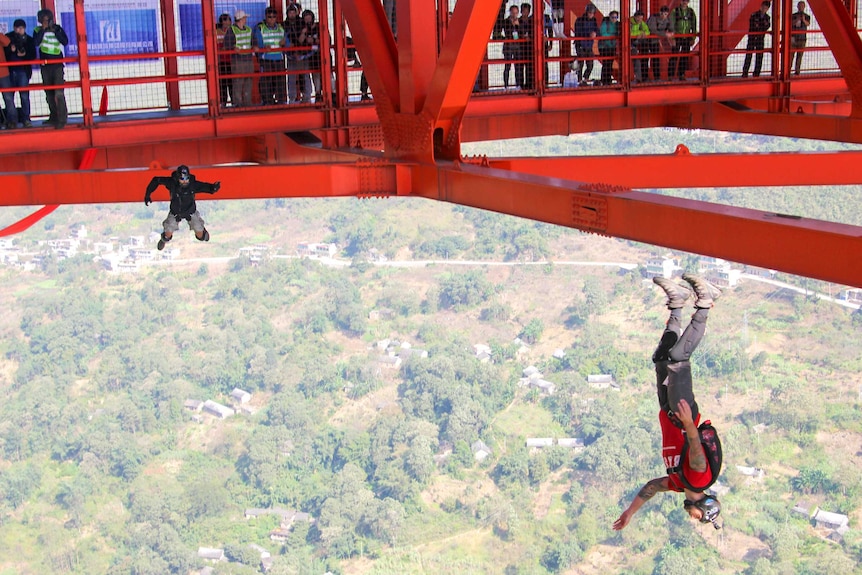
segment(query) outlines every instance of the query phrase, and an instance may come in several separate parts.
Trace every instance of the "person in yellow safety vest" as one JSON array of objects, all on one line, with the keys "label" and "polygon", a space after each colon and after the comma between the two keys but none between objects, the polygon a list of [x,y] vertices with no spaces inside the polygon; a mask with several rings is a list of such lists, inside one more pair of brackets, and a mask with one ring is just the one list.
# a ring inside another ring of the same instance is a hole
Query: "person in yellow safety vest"
[{"label": "person in yellow safety vest", "polygon": [[260,50],[258,53],[261,76],[259,80],[259,92],[263,105],[284,104],[287,100],[285,76],[284,53],[280,49],[289,45],[284,29],[277,21],[278,15],[274,8],[267,8],[265,12],[265,20],[255,27],[253,36],[254,44]]},{"label": "person in yellow safety vest", "polygon": [[242,75],[233,79],[232,98],[236,107],[247,107],[252,105],[252,76],[254,72],[254,67],[252,39],[253,31],[247,24],[248,14],[242,10],[237,10],[234,16],[234,24],[226,31],[224,41],[224,49],[234,51],[231,57],[231,74]]},{"label": "person in yellow safety vest", "polygon": [[[64,64],[60,61],[64,56],[62,47],[68,45],[68,38],[66,32],[54,20],[54,16],[51,10],[43,9],[36,14],[40,25],[34,29],[34,43],[38,49],[38,57],[46,62],[41,65],[42,83],[46,86],[64,86]],[[57,130],[65,127],[68,117],[64,88],[51,88],[45,90],[46,98],[49,110],[49,117],[42,124],[53,125]]]},{"label": "person in yellow safety vest", "polygon": [[644,12],[638,9],[630,20],[630,33],[632,49],[634,74],[636,82],[642,82],[649,79],[649,42],[648,38],[650,31],[648,26],[644,19]]}]

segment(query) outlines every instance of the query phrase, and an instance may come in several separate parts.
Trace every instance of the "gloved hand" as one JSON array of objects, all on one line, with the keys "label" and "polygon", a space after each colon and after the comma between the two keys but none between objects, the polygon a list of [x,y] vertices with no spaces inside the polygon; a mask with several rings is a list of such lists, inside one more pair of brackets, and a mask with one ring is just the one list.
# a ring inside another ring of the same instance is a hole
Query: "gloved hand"
[{"label": "gloved hand", "polygon": [[151,196],[148,194],[146,195],[144,200],[145,206],[149,206],[149,205],[151,202]]},{"label": "gloved hand", "polygon": [[220,181],[216,181],[213,185],[213,193],[214,193],[220,190]]}]

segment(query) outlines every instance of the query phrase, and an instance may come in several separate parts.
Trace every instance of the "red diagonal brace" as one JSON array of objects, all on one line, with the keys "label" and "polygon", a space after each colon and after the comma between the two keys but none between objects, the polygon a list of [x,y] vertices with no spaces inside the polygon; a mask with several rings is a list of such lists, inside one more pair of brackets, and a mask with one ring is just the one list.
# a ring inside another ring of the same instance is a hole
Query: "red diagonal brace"
[{"label": "red diagonal brace", "polygon": [[[387,107],[395,112],[399,110],[398,54],[394,37],[380,0],[349,0],[341,3],[350,30],[351,36],[363,65],[363,70],[380,113]],[[380,107],[382,102],[388,102],[388,106]]]},{"label": "red diagonal brace", "polygon": [[461,0],[456,5],[434,74],[424,111],[436,120],[435,127],[443,128],[443,156],[449,158],[457,157],[459,150],[458,142],[453,140],[452,130],[457,129],[476,81],[477,74],[487,49],[487,45],[500,5],[499,0]]}]

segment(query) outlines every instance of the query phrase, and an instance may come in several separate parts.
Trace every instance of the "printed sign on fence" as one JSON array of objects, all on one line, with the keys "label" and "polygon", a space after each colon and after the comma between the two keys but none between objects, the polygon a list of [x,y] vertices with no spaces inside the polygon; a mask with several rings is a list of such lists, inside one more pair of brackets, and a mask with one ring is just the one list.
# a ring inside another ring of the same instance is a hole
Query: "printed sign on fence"
[{"label": "printed sign on fence", "polygon": [[[160,20],[158,16],[158,0],[87,0],[85,15],[88,39],[87,48],[89,55],[109,55],[151,53],[160,51]],[[75,40],[77,36],[73,0],[57,0],[56,5],[59,15],[56,19],[65,30],[70,40],[65,52],[67,57],[74,57],[78,55],[77,45]]]},{"label": "printed sign on fence", "polygon": [[[178,5],[181,36],[181,50],[188,51],[194,51],[203,50],[203,38],[201,0],[179,0]],[[230,15],[232,22],[236,12],[241,9],[248,14],[247,26],[253,26],[264,20],[264,15],[268,2],[264,0],[248,0],[236,1],[216,0],[214,14],[216,21],[218,16],[225,13]]]},{"label": "printed sign on fence", "polygon": [[4,34],[13,31],[13,24],[15,20],[20,19],[25,20],[28,34],[32,35],[34,27],[37,25],[36,16],[41,7],[39,0],[6,0],[0,3],[0,33]]}]

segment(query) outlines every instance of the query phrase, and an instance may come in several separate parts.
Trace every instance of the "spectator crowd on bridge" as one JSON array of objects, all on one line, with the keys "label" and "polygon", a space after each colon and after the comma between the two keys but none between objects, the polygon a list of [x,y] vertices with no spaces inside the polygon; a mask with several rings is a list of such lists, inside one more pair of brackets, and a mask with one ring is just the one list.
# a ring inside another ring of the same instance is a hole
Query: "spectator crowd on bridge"
[{"label": "spectator crowd on bridge", "polygon": [[[767,0],[748,17],[748,29],[710,34],[709,63],[701,55],[701,17],[688,0],[668,0],[668,4],[648,4],[626,16],[604,3],[608,13],[603,15],[596,4],[587,3],[582,14],[564,16],[563,0],[503,2],[473,91],[493,93],[496,89],[532,92],[546,88],[621,87],[660,82],[698,81],[720,77],[741,79],[762,74],[768,39],[782,38],[787,41],[787,75],[800,76],[804,54],[811,49],[809,38],[812,21],[804,1],[797,2],[796,11],[780,20],[788,28],[784,36],[776,35],[775,7]],[[215,28],[219,104],[223,109],[296,104],[323,106],[335,87],[333,36],[342,34],[349,77],[360,75],[360,93],[348,94],[348,99],[369,100],[373,97],[355,47],[346,27],[338,31],[324,29],[315,11],[290,0],[283,8],[267,7],[254,16],[243,9],[218,14]],[[62,129],[68,124],[64,71],[70,39],[50,10],[40,10],[31,33],[23,19],[15,20],[11,31],[0,37],[0,83],[4,105],[0,129],[32,128],[30,81],[37,66],[49,115],[39,125]],[[395,3],[391,0],[381,0],[397,41]],[[767,74],[775,76],[776,59],[767,59]],[[745,37],[745,50],[736,47]]]}]

